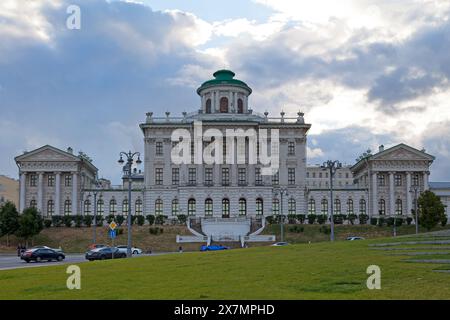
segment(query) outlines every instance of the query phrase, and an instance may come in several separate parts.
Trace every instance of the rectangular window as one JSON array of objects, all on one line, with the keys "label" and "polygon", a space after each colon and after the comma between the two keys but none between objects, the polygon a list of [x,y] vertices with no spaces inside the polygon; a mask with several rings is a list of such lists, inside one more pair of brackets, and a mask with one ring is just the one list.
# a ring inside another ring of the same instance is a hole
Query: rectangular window
[{"label": "rectangular window", "polygon": [[255,185],[263,185],[263,182],[261,172],[261,168],[255,168]]},{"label": "rectangular window", "polygon": [[36,187],[37,185],[37,175],[33,174],[31,174],[30,177],[30,187]]},{"label": "rectangular window", "polygon": [[288,156],[295,156],[295,142],[291,141],[292,142],[288,142]]},{"label": "rectangular window", "polygon": [[156,142],[156,156],[163,156],[163,142]]},{"label": "rectangular window", "polygon": [[54,185],[55,180],[55,176],[51,174],[49,175],[48,176],[48,185],[49,187],[53,187]]},{"label": "rectangular window", "polygon": [[209,186],[213,185],[213,169],[211,168],[205,168],[205,185]]},{"label": "rectangular window", "polygon": [[163,169],[161,168],[155,168],[155,185],[162,185],[163,183]]},{"label": "rectangular window", "polygon": [[179,168],[172,168],[172,185],[179,185],[180,174],[179,173]]},{"label": "rectangular window", "polygon": [[272,175],[272,184],[275,185],[279,185],[279,170],[277,173]]},{"label": "rectangular window", "polygon": [[246,169],[244,168],[239,168],[238,171],[238,182],[240,186],[245,185],[247,184],[247,180]]},{"label": "rectangular window", "polygon": [[413,176],[412,183],[413,186],[418,186],[419,184],[419,176],[418,174],[414,174]]},{"label": "rectangular window", "polygon": [[189,185],[196,185],[196,168],[189,168],[188,175],[188,181]]},{"label": "rectangular window", "polygon": [[229,168],[222,168],[222,185],[224,186],[228,186],[229,184]]},{"label": "rectangular window", "polygon": [[295,185],[295,168],[288,168],[288,184],[291,185]]},{"label": "rectangular window", "polygon": [[378,177],[378,186],[385,186],[385,176],[382,174],[380,174],[376,177]]},{"label": "rectangular window", "polygon": [[72,176],[70,175],[66,175],[65,178],[65,187],[70,187],[72,184]]},{"label": "rectangular window", "polygon": [[400,174],[396,174],[394,177],[395,182],[395,186],[401,186],[402,184],[402,176]]}]

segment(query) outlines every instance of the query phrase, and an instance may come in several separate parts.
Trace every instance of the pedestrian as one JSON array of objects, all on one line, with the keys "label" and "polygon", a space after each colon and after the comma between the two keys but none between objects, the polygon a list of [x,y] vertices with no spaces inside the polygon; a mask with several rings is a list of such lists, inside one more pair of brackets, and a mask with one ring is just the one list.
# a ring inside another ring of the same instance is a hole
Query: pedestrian
[{"label": "pedestrian", "polygon": [[180,246],[179,249],[179,253],[182,253],[183,251],[182,246]]},{"label": "pedestrian", "polygon": [[17,247],[17,254],[20,258],[21,252],[22,247],[20,243]]}]

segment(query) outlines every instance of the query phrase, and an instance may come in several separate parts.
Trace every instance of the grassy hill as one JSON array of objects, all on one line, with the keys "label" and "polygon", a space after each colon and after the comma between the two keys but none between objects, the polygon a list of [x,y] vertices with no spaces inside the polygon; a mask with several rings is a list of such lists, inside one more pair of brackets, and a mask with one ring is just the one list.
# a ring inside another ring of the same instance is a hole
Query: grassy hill
[{"label": "grassy hill", "polygon": [[[343,241],[293,245],[285,247],[263,247],[214,252],[197,252],[106,261],[79,263],[82,274],[82,290],[67,290],[66,285],[66,266],[54,266],[16,270],[0,271],[0,299],[450,299],[450,274],[433,272],[437,268],[446,269],[445,265],[407,262],[406,256],[394,255],[380,247],[369,247],[369,245],[393,240],[384,238],[383,240]],[[366,286],[367,275],[366,270],[368,266],[376,264],[381,268],[381,290],[368,290]],[[404,237],[398,237],[396,241],[406,241]],[[434,246],[439,250],[439,245]]]}]

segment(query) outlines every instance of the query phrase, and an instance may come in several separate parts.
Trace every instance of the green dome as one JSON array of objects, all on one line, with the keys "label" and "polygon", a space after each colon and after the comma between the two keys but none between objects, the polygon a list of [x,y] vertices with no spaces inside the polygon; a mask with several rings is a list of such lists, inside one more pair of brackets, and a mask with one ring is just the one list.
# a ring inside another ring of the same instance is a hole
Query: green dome
[{"label": "green dome", "polygon": [[206,88],[215,86],[220,85],[229,85],[238,86],[243,88],[249,91],[249,95],[252,91],[251,88],[244,82],[240,80],[234,79],[235,73],[229,70],[217,70],[213,75],[215,79],[209,80],[205,82],[197,89],[197,93],[200,94],[200,91]]}]

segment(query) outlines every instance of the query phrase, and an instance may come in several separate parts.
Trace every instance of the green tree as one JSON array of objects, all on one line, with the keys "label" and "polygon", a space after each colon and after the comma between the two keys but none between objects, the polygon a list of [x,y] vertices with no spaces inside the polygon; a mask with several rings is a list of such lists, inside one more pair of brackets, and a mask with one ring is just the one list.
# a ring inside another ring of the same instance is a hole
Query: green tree
[{"label": "green tree", "polygon": [[4,205],[0,207],[0,236],[6,235],[7,246],[9,246],[9,236],[15,233],[19,227],[19,214],[14,203],[7,201]]},{"label": "green tree", "polygon": [[19,217],[19,226],[15,234],[19,237],[24,239],[27,243],[28,240],[41,232],[43,228],[43,219],[39,214],[36,208],[26,208],[23,212]]},{"label": "green tree", "polygon": [[428,190],[420,195],[418,199],[419,215],[419,224],[425,228],[429,231],[439,223],[445,218],[445,208],[441,201],[439,197],[432,192]]}]

